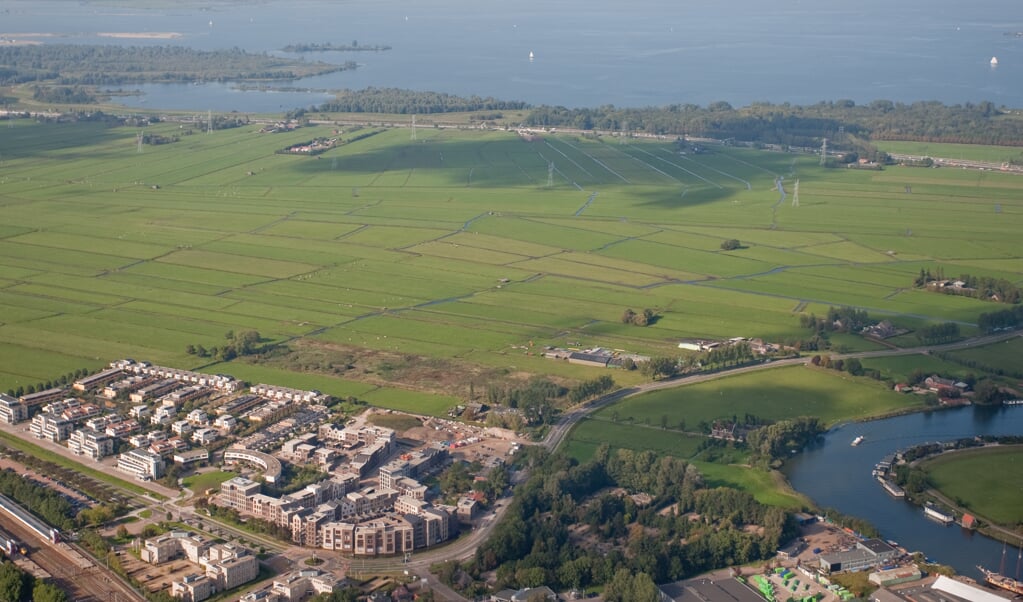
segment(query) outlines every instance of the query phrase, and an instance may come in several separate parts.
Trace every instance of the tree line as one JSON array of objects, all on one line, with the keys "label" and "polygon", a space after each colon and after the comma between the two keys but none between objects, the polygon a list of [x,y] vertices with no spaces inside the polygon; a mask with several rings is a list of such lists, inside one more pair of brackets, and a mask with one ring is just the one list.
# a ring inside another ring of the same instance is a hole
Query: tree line
[{"label": "tree line", "polygon": [[182,46],[138,46],[41,44],[0,46],[0,84],[7,85],[35,82],[46,82],[64,86],[87,85],[116,85],[125,83],[295,79],[304,76],[317,75],[355,68],[355,62],[338,65],[319,62],[310,62],[247,52],[238,48],[215,50],[199,50]]},{"label": "tree line", "polygon": [[980,330],[988,333],[1000,330],[1009,330],[1017,328],[1023,323],[1023,305],[1019,305],[1014,307],[994,312],[987,312],[979,314],[977,323]]},{"label": "tree line", "polygon": [[878,100],[861,106],[848,99],[801,106],[788,104],[756,103],[736,109],[726,102],[717,102],[704,106],[692,104],[676,104],[659,107],[627,108],[606,105],[594,108],[536,107],[529,114],[523,124],[536,127],[568,127],[586,130],[613,131],[740,140],[797,147],[817,147],[825,137],[834,148],[858,148],[864,140],[902,140],[1019,146],[1023,144],[1023,119],[986,102],[949,105],[934,101],[907,103]]},{"label": "tree line", "polygon": [[518,101],[504,101],[489,97],[470,96],[462,97],[450,94],[426,91],[415,91],[392,88],[381,88],[372,87],[357,91],[346,90],[338,94],[335,100],[322,104],[317,110],[324,112],[410,114],[425,114],[482,111],[516,110],[526,108],[526,103]]}]

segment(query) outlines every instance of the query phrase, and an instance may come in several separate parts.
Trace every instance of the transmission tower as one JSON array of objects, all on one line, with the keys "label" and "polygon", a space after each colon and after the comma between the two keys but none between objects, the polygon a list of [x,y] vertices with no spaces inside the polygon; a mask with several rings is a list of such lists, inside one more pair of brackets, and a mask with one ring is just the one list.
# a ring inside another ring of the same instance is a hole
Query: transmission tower
[{"label": "transmission tower", "polygon": [[212,112],[211,110],[208,110],[207,119],[207,135],[212,134],[213,131]]},{"label": "transmission tower", "polygon": [[554,162],[550,161],[548,164],[547,187],[550,188],[553,186]]},{"label": "transmission tower", "polygon": [[827,138],[824,138],[822,144],[821,150],[820,165],[824,166],[826,162],[827,144]]},{"label": "transmission tower", "polygon": [[142,130],[139,130],[136,137],[137,145],[137,153],[143,153],[143,148],[144,136]]},{"label": "transmission tower", "polygon": [[416,115],[414,114],[412,115],[411,128],[411,140],[413,141],[417,140],[416,133]]},{"label": "transmission tower", "polygon": [[799,180],[797,179],[794,185],[792,204],[792,207],[799,207]]}]

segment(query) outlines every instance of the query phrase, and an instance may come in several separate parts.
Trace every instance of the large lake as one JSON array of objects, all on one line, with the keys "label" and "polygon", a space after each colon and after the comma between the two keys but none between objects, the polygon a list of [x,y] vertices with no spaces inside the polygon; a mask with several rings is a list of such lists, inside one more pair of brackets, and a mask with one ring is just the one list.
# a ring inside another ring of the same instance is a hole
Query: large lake
[{"label": "large lake", "polygon": [[[979,564],[991,570],[999,570],[1003,544],[956,526],[944,526],[924,516],[921,508],[889,496],[871,475],[874,465],[886,455],[924,442],[943,441],[980,435],[1023,435],[1023,406],[993,408],[969,407],[926,413],[919,413],[840,427],[829,432],[820,443],[795,456],[786,464],[785,471],[794,488],[812,498],[818,505],[835,508],[845,514],[861,517],[875,525],[887,539],[893,539],[911,551],[921,551],[941,563],[952,565],[959,572],[979,579],[983,578],[975,566]],[[1007,571],[1014,574],[1016,563],[1016,550],[1006,561]],[[866,438],[859,446],[851,447],[851,441],[860,434]],[[1019,483],[1006,483],[1010,487],[1020,487]]]},{"label": "large lake", "polygon": [[[239,47],[252,52],[276,52],[287,44],[306,42],[393,46],[389,52],[307,54],[309,60],[358,61],[359,70],[299,81],[299,86],[317,89],[359,89],[369,86],[410,88],[568,106],[639,106],[726,101],[738,106],[757,101],[804,103],[849,98],[861,103],[880,98],[899,101],[938,100],[948,103],[988,100],[1013,107],[1023,104],[1023,38],[1005,34],[1023,31],[1023,13],[1017,0],[986,0],[980,4],[953,0],[859,0],[852,2],[793,0],[696,0],[609,2],[594,0],[483,2],[464,0],[319,0],[187,3],[169,8],[123,8],[134,3],[57,0],[0,0],[0,35],[51,33],[44,43],[180,44],[205,49]],[[140,106],[202,110],[275,111],[321,103],[324,94],[242,92],[229,85],[142,86],[148,96],[125,101]],[[178,32],[179,38],[164,40],[99,37],[110,32]],[[991,56],[998,56],[998,67],[990,67]]]}]

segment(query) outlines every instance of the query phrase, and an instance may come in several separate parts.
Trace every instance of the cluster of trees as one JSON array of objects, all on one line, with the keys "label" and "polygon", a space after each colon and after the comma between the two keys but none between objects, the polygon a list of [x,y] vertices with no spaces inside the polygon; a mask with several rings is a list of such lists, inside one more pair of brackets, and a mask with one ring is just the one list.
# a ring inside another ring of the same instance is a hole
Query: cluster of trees
[{"label": "cluster of trees", "polygon": [[828,356],[814,355],[811,359],[812,365],[839,371],[844,371],[855,376],[862,376],[867,373],[859,359],[851,358],[845,360]]},{"label": "cluster of trees", "polygon": [[50,524],[61,530],[73,529],[74,524],[72,517],[74,513],[72,505],[61,494],[54,490],[38,484],[31,480],[23,478],[10,468],[0,471],[0,492],[14,500]]},{"label": "cluster of trees", "polygon": [[755,103],[743,108],[734,108],[726,102],[715,102],[704,107],[692,104],[639,108],[625,108],[606,105],[594,108],[535,107],[525,119],[525,125],[544,127],[568,127],[589,130],[640,132],[662,135],[684,135],[739,140],[798,147],[816,147],[825,136],[833,148],[857,149],[860,155],[875,161],[884,159],[884,154],[860,146],[861,140],[911,140],[984,144],[1023,145],[1023,119],[1002,111],[989,102],[948,105],[937,102],[894,103],[886,100],[877,100],[865,105],[858,105],[849,99],[804,106],[787,104]]},{"label": "cluster of trees", "polygon": [[[451,583],[463,583],[494,569],[497,588],[550,586],[555,589],[607,585],[606,594],[617,600],[644,601],[657,599],[652,583],[681,579],[712,569],[773,556],[779,541],[788,538],[795,530],[782,509],[764,507],[747,493],[727,488],[706,489],[700,472],[683,460],[627,450],[612,451],[604,444],[590,461],[582,464],[541,449],[528,449],[526,461],[531,465],[529,480],[521,486],[504,519],[467,565],[449,567],[441,576]],[[611,494],[606,487],[619,487],[652,495],[653,503],[640,507],[631,497]],[[596,535],[602,542],[591,546],[580,543]],[[581,527],[590,533],[581,539],[573,536]],[[692,521],[686,513],[699,513],[701,521]],[[748,525],[759,525],[762,531],[743,529]],[[674,508],[675,512],[660,512],[666,508]]]},{"label": "cluster of trees", "polygon": [[[967,274],[961,274],[957,279],[963,283],[960,287],[947,286],[939,287],[931,287],[936,291],[953,295],[965,296],[985,300],[993,300],[1004,303],[1017,304],[1023,300],[1023,293],[1019,287],[1005,279]],[[932,274],[930,270],[922,268],[919,274],[914,280],[914,285],[918,288],[927,287],[931,282],[945,281],[943,270],[939,267],[936,274]]]},{"label": "cluster of trees", "polygon": [[812,329],[817,333],[838,332],[844,332],[855,333],[859,332],[865,327],[871,324],[870,318],[866,311],[847,306],[839,307],[831,307],[828,310],[826,317],[820,319],[814,314],[800,314],[800,326]]},{"label": "cluster of trees", "polygon": [[409,114],[423,114],[461,112],[510,110],[522,109],[527,107],[526,103],[515,101],[503,101],[490,97],[483,98],[478,96],[462,97],[443,93],[424,91],[415,91],[392,88],[379,88],[371,87],[358,91],[346,90],[340,93],[335,100],[320,105],[318,111],[327,112]]},{"label": "cluster of trees", "polygon": [[202,345],[196,345],[190,344],[186,346],[186,353],[205,358],[212,358],[222,361],[229,361],[237,357],[258,354],[265,352],[273,346],[265,344],[259,332],[254,330],[248,330],[237,333],[229,331],[224,335],[227,342],[221,346],[216,346],[208,349]]},{"label": "cluster of trees", "polygon": [[527,425],[546,424],[552,421],[556,414],[554,402],[568,394],[568,389],[548,379],[541,377],[533,377],[526,384],[508,386],[497,384],[489,385],[486,392],[486,398],[489,403],[520,409]]},{"label": "cluster of trees", "polygon": [[60,85],[118,85],[124,83],[294,79],[305,76],[323,74],[355,68],[355,62],[342,65],[296,60],[264,54],[249,53],[237,48],[208,51],[181,46],[134,46],[41,44],[37,45],[8,45],[0,47],[0,84],[7,85],[38,81],[53,81]]},{"label": "cluster of trees", "polygon": [[994,312],[987,312],[979,314],[977,322],[979,329],[985,332],[993,332],[999,330],[1014,329],[1019,327],[1023,322],[1023,305],[1021,305]]},{"label": "cluster of trees", "polygon": [[49,582],[35,579],[32,575],[23,571],[12,562],[5,559],[0,566],[0,600],[7,602],[67,602],[68,598],[65,592]]},{"label": "cluster of trees", "polygon": [[933,344],[946,343],[960,339],[960,329],[958,324],[953,322],[946,322],[944,323],[926,325],[917,330],[916,335],[919,341],[923,344]]},{"label": "cluster of trees", "polygon": [[33,87],[33,99],[42,102],[56,104],[91,104],[96,102],[96,97],[87,90],[79,86],[40,86],[38,85]]},{"label": "cluster of trees", "polygon": [[817,417],[800,417],[789,420],[782,420],[750,431],[746,437],[746,443],[751,452],[764,460],[770,461],[784,458],[794,451],[798,451],[821,435],[826,430],[824,424]]},{"label": "cluster of trees", "polygon": [[721,249],[727,251],[735,250],[741,248],[741,242],[737,239],[727,239],[722,242],[720,246]]},{"label": "cluster of trees", "polygon": [[655,311],[649,308],[645,309],[639,314],[630,308],[625,310],[621,318],[621,323],[639,326],[646,326],[655,323],[658,317]]},{"label": "cluster of trees", "polygon": [[587,399],[597,396],[610,390],[615,386],[615,382],[611,376],[606,374],[593,379],[585,381],[571,388],[568,393],[568,400],[573,403],[578,403]]}]

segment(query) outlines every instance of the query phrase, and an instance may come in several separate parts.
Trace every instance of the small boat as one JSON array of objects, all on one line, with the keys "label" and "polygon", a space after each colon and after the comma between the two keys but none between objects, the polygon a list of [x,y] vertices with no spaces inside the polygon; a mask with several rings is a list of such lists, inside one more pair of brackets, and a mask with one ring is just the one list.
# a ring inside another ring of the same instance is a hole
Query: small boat
[{"label": "small boat", "polygon": [[531,50],[529,53],[529,60],[534,60],[534,54]]},{"label": "small boat", "polygon": [[998,58],[993,56],[990,60],[990,64],[993,66],[997,66],[998,64]]},{"label": "small boat", "polygon": [[865,438],[863,435],[859,435],[851,442],[851,446],[857,446],[861,443],[862,443]]}]

